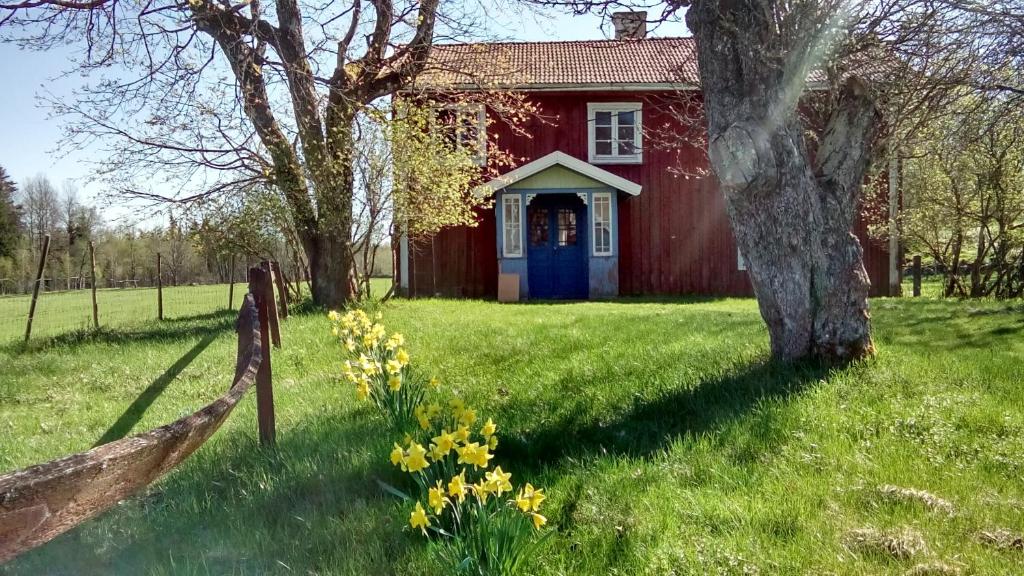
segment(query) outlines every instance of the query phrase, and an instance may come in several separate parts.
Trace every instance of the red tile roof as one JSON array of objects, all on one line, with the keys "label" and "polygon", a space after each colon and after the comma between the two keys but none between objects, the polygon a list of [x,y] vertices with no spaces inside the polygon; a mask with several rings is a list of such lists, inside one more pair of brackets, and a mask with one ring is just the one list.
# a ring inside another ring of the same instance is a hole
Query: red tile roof
[{"label": "red tile roof", "polygon": [[415,84],[422,88],[511,87],[523,89],[582,86],[665,84],[693,86],[698,83],[695,44],[693,38],[649,38],[641,40],[608,40],[492,43],[437,45],[432,49],[429,63]]}]

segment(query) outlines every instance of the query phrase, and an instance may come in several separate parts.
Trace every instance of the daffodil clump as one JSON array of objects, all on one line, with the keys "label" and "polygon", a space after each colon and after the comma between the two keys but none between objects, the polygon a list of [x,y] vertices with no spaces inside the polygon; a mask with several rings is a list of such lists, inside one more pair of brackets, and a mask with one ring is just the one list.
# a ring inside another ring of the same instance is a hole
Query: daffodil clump
[{"label": "daffodil clump", "polygon": [[373,401],[393,426],[402,427],[414,420],[414,410],[420,405],[431,382],[415,375],[410,368],[410,357],[404,346],[404,337],[398,333],[389,334],[380,322],[381,317],[379,313],[372,319],[364,310],[356,309],[342,315],[334,311],[329,312],[328,317],[332,324],[332,334],[338,338],[348,357],[341,369],[346,381],[353,385],[358,399]]},{"label": "daffodil clump", "polygon": [[410,527],[437,539],[439,556],[449,565],[459,567],[457,571],[475,574],[516,574],[540,541],[534,534],[548,522],[540,510],[546,497],[543,490],[528,483],[517,488],[512,484],[512,474],[491,463],[498,445],[497,426],[490,418],[481,423],[476,412],[454,397],[443,407],[434,401],[422,404],[414,411],[420,431],[406,436],[402,443],[394,443],[389,462],[412,476],[419,493],[409,517]]},{"label": "daffodil clump", "polygon": [[414,503],[409,516],[409,526],[434,540],[439,557],[455,572],[485,575],[512,575],[520,572],[524,563],[550,532],[537,536],[547,521],[540,511],[545,498],[544,490],[527,483],[517,488],[512,484],[512,474],[491,463],[498,445],[497,426],[490,417],[484,421],[458,397],[443,402],[437,399],[441,392],[436,378],[425,379],[414,376],[402,334],[387,334],[379,314],[374,319],[359,309],[342,315],[332,311],[329,315],[334,335],[339,338],[349,357],[343,366],[344,378],[355,386],[356,397],[373,401],[382,411],[396,430],[404,435],[402,442],[394,444],[389,456],[390,463],[410,475],[417,489],[415,497],[389,486],[388,490]]}]

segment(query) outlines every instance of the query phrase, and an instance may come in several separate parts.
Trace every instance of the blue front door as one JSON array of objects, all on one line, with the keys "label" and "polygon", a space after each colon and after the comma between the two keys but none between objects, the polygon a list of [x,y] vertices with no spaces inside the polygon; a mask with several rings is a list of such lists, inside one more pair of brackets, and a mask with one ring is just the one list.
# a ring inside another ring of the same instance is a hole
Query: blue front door
[{"label": "blue front door", "polygon": [[586,231],[586,206],[576,193],[561,194],[539,194],[530,201],[527,210],[529,297],[541,299],[583,299],[588,297],[589,287]]}]

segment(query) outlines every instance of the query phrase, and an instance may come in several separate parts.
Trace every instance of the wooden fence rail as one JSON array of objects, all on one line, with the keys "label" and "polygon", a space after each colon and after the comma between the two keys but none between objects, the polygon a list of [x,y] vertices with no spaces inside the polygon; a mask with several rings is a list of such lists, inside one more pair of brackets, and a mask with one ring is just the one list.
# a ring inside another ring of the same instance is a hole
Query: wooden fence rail
[{"label": "wooden fence rail", "polygon": [[[44,543],[105,510],[148,485],[183,461],[215,433],[256,380],[265,356],[268,357],[266,324],[261,325],[258,297],[250,293],[245,296],[237,322],[238,342],[237,361],[232,385],[224,395],[191,415],[139,435],[115,441],[83,452],[0,476],[0,563]],[[269,370],[266,370],[266,386],[269,390]]]}]

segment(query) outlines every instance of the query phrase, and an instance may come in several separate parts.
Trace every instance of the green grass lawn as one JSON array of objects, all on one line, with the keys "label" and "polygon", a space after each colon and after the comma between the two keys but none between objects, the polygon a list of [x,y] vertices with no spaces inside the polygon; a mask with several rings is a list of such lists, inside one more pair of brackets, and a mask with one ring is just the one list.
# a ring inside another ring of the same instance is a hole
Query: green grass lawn
[{"label": "green grass lawn", "polygon": [[[872,302],[878,358],[837,371],[767,364],[767,336],[751,299],[505,305],[481,301],[395,300],[382,307],[385,324],[406,334],[414,361],[499,424],[497,464],[550,493],[545,508],[554,536],[527,574],[905,574],[921,563],[942,563],[965,574],[1019,574],[1024,552],[985,543],[982,533],[1024,533],[1024,308],[1018,303],[883,299]],[[342,356],[322,314],[295,315],[283,324],[284,349],[273,354],[279,445],[275,451],[258,448],[254,396],[247,397],[217,435],[180,468],[138,497],[0,569],[8,574],[437,574],[423,538],[404,529],[407,513],[374,479],[400,484],[404,477],[386,461],[393,437],[339,378]],[[233,312],[21,348],[0,349],[0,470],[11,470],[161,424],[209,402],[228,387],[234,356]],[[917,551],[906,559],[853,541],[887,532],[899,535],[888,549]],[[952,511],[928,498],[884,494],[884,485],[923,490],[949,502]]]}]

